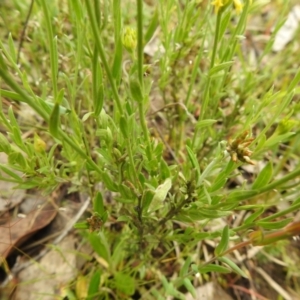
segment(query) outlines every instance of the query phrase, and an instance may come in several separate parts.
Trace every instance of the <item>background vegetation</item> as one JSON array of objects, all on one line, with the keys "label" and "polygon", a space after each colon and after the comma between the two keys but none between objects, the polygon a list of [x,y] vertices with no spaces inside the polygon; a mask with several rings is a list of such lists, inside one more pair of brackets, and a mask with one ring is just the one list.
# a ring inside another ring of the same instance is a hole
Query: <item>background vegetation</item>
[{"label": "background vegetation", "polygon": [[[103,262],[91,261],[65,289],[70,299],[130,299],[165,299],[169,296],[184,300],[186,291],[196,294],[195,288],[202,282],[210,280],[213,273],[237,273],[239,277],[252,278],[254,270],[245,264],[238,262],[231,253],[235,250],[245,251],[250,245],[277,245],[282,253],[285,246],[279,241],[300,234],[300,221],[295,218],[300,206],[299,189],[299,65],[297,59],[299,44],[296,39],[278,53],[271,52],[275,37],[292,6],[292,1],[274,1],[268,7],[268,1],[183,1],[175,0],[153,1],[97,1],[85,0],[53,1],[39,0],[34,3],[27,23],[29,1],[5,1],[1,14],[0,74],[1,78],[0,150],[8,156],[8,164],[0,164],[1,180],[14,182],[17,189],[40,190],[47,194],[67,183],[70,191],[88,195],[92,199],[93,208],[86,220],[77,224],[84,241],[88,242]],[[299,270],[287,279],[287,285],[299,292]],[[76,294],[76,285],[82,276],[85,281],[84,296]],[[266,32],[270,33],[267,40],[256,39]],[[209,244],[209,256],[202,250],[205,243]],[[257,26],[257,18],[264,21]]]}]

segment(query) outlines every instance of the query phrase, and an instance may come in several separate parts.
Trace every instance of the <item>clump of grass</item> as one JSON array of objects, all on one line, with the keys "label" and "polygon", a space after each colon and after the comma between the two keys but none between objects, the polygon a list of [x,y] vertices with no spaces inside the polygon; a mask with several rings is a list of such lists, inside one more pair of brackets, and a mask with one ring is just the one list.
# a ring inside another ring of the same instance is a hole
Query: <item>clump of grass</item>
[{"label": "clump of grass", "polygon": [[[106,263],[106,268],[91,268],[86,275],[89,281],[87,297],[107,297],[112,290],[118,299],[129,297],[137,291],[161,299],[169,295],[184,300],[183,289],[195,294],[194,277],[211,272],[229,273],[233,271],[246,277],[246,271],[232,261],[229,254],[234,250],[251,244],[264,245],[299,234],[299,224],[287,216],[300,208],[297,179],[300,169],[297,165],[289,172],[283,172],[286,162],[299,156],[297,121],[299,90],[300,71],[295,68],[278,67],[278,73],[285,79],[275,83],[272,61],[281,59],[271,53],[271,41],[256,58],[256,65],[249,65],[247,50],[243,50],[247,20],[260,5],[245,1],[241,7],[239,1],[213,1],[214,10],[209,2],[189,1],[183,4],[176,0],[158,1],[157,5],[149,6],[139,0],[134,5],[129,1],[69,1],[58,4],[42,0],[34,5],[27,32],[32,42],[24,42],[18,65],[15,42],[17,38],[14,33],[1,43],[0,74],[2,79],[0,120],[2,128],[0,150],[8,155],[8,165],[0,165],[1,179],[16,183],[16,188],[30,189],[37,188],[50,192],[62,183],[72,183],[72,191],[86,192],[93,200],[93,215],[75,227],[85,229],[83,236]],[[232,188],[228,186],[247,164],[255,165],[264,162],[264,167],[254,174],[255,178]],[[36,112],[35,123],[19,124],[17,110],[7,104],[9,100],[18,105],[29,107]],[[203,255],[194,255],[197,243],[206,240],[216,241],[214,257],[205,263]],[[247,217],[237,226],[229,224],[214,231],[208,228],[217,220],[227,218],[242,210]],[[144,47],[155,34],[164,49],[145,62]],[[265,214],[269,207],[275,205],[284,197],[289,197],[289,207],[272,215]],[[163,264],[167,260],[175,262],[169,265],[178,276],[174,279]],[[21,138],[29,125],[36,134]],[[106,191],[112,192],[113,201],[109,203],[104,196]],[[151,114],[150,107],[158,99],[161,103]],[[244,235],[253,230],[246,241],[240,241],[239,237]],[[118,232],[114,233],[107,224],[118,225]],[[229,241],[236,241],[236,246],[229,248]],[[136,7],[134,14],[126,5]],[[17,7],[24,14],[25,7]],[[24,176],[19,176],[15,171],[23,172]]]}]

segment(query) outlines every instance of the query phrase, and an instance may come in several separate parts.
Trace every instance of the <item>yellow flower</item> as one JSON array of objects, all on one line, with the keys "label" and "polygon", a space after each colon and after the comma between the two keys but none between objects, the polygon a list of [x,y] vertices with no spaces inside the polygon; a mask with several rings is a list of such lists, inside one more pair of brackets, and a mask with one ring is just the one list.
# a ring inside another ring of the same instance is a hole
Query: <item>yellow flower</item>
[{"label": "yellow flower", "polygon": [[243,9],[243,5],[240,0],[233,0],[235,8],[237,13],[241,13],[242,9]]},{"label": "yellow flower", "polygon": [[215,0],[211,3],[214,7],[215,5],[215,13],[217,14],[221,8],[224,8],[228,6],[232,3],[233,0]]},{"label": "yellow flower", "polygon": [[211,3],[214,7],[215,5],[215,13],[217,14],[219,10],[222,6],[224,6],[223,0],[215,0]]}]

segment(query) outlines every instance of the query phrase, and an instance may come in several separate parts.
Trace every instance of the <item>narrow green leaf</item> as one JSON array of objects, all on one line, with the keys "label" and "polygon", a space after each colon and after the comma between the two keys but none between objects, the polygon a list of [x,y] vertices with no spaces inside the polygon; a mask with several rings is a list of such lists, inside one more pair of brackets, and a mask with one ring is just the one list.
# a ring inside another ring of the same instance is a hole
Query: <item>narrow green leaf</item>
[{"label": "narrow green leaf", "polygon": [[[53,69],[50,71],[55,72],[52,75],[52,81],[55,75],[56,78],[53,82],[53,89],[54,97],[56,97],[56,95],[58,99],[57,89],[58,89],[57,83],[58,73],[58,60],[57,43],[57,36],[54,36],[53,41]],[[54,84],[56,84],[56,87],[54,87]],[[51,56],[51,53],[50,54]]]},{"label": "narrow green leaf", "polygon": [[187,290],[191,293],[194,298],[195,300],[197,296],[197,294],[195,288],[191,282],[190,279],[186,278],[184,278],[183,282],[185,287],[186,287]]},{"label": "narrow green leaf", "polygon": [[198,185],[203,183],[202,182],[209,176],[210,176],[210,175],[212,171],[216,166],[216,165],[218,162],[218,158],[214,158],[206,167],[203,171],[197,183]]},{"label": "narrow green leaf", "polygon": [[55,98],[55,103],[58,103],[60,105],[62,102],[64,98],[64,88],[62,88],[58,93],[56,100]]},{"label": "narrow green leaf", "polygon": [[20,132],[18,123],[15,117],[14,112],[12,106],[10,106],[8,110],[8,114],[11,126],[12,126],[16,127],[19,131]]},{"label": "narrow green leaf", "polygon": [[109,190],[114,192],[118,192],[118,188],[116,184],[113,181],[108,173],[104,172],[103,171],[102,178],[102,179],[104,183]]},{"label": "narrow green leaf", "polygon": [[59,112],[60,108],[58,103],[55,103],[53,110],[50,116],[49,123],[49,130],[51,134],[53,137],[58,138],[59,136],[60,118],[60,114]]},{"label": "narrow green leaf", "polygon": [[13,61],[16,63],[17,58],[14,44],[14,41],[13,41],[11,33],[9,33],[8,40],[9,49],[10,55]]},{"label": "narrow green leaf", "polygon": [[161,278],[160,278],[164,288],[167,294],[171,294],[172,292],[171,290],[172,288],[170,284],[164,275],[161,275]]},{"label": "narrow green leaf", "polygon": [[88,239],[95,252],[101,257],[109,264],[110,264],[110,253],[109,246],[106,239],[104,234],[102,233],[104,232],[95,233],[97,232],[93,232],[88,235]]},{"label": "narrow green leaf", "polygon": [[137,102],[143,102],[144,97],[143,94],[139,81],[135,79],[131,79],[130,82],[130,90],[132,98]]},{"label": "narrow green leaf", "polygon": [[180,270],[180,276],[178,277],[184,277],[188,272],[191,262],[191,258],[192,257],[188,256],[185,261],[184,264]]},{"label": "narrow green leaf", "polygon": [[19,126],[15,127],[17,126],[12,126],[12,134],[10,134],[10,136],[17,146],[24,151],[26,150],[26,148],[23,141],[20,130]]},{"label": "narrow green leaf", "polygon": [[170,177],[171,175],[171,174],[169,166],[164,159],[161,159],[160,164],[161,178],[164,180]]},{"label": "narrow green leaf", "polygon": [[257,226],[259,226],[265,229],[271,230],[274,229],[281,229],[291,222],[294,219],[292,218],[288,218],[280,221],[270,222],[260,221],[256,222]]},{"label": "narrow green leaf", "polygon": [[8,175],[13,178],[17,181],[21,183],[23,182],[22,178],[19,175],[15,173],[4,165],[2,164],[0,164],[0,169]]},{"label": "narrow green leaf", "polygon": [[211,193],[220,189],[223,188],[227,181],[227,178],[223,176],[219,176],[221,177],[217,177],[216,181],[215,181],[211,187],[210,189],[209,187],[209,192]]},{"label": "narrow green leaf", "polygon": [[77,19],[78,21],[83,19],[82,15],[83,9],[81,3],[81,1],[77,0],[72,0],[70,3],[72,7],[72,10],[70,11],[74,11]]},{"label": "narrow green leaf", "polygon": [[98,51],[96,47],[95,46],[92,61],[92,72],[93,76],[92,78],[93,96],[94,112],[96,117],[98,117],[101,112],[103,106],[104,100],[104,94],[103,75],[101,65],[98,60]]},{"label": "narrow green leaf", "polygon": [[203,120],[199,122],[196,124],[196,128],[199,129],[203,128],[208,127],[217,122],[217,120],[210,119],[206,119],[204,120]]},{"label": "narrow green leaf", "polygon": [[97,193],[94,199],[93,204],[93,208],[94,212],[98,213],[101,217],[105,212],[103,201],[103,198],[101,192],[97,192]]},{"label": "narrow green leaf", "polygon": [[86,222],[80,222],[75,224],[74,227],[76,229],[88,229],[89,228],[89,224],[85,221]]},{"label": "narrow green leaf", "polygon": [[233,61],[229,61],[227,62],[222,63],[218,65],[217,65],[210,70],[209,73],[210,76],[215,74],[220,71],[224,70],[230,67],[233,63]]},{"label": "narrow green leaf", "polygon": [[101,218],[104,224],[106,222],[108,218],[108,214],[107,210],[105,211],[104,212],[101,216]]},{"label": "narrow green leaf", "polygon": [[295,76],[293,80],[291,82],[288,88],[288,92],[294,91],[293,90],[298,84],[300,80],[300,71],[298,68],[298,71]]},{"label": "narrow green leaf", "polygon": [[245,278],[249,278],[248,277],[245,272],[240,269],[235,263],[226,257],[219,257],[218,260],[226,264],[235,272]]},{"label": "narrow green leaf", "polygon": [[224,34],[228,28],[228,24],[231,18],[231,10],[228,10],[222,17],[221,23],[220,26],[220,30],[218,38],[218,39],[220,42]]},{"label": "narrow green leaf", "polygon": [[229,215],[233,212],[228,211],[224,211],[218,210],[211,208],[212,209],[200,208],[202,209],[198,209],[198,214],[206,218],[215,218],[224,217]]},{"label": "narrow green leaf", "polygon": [[292,136],[296,135],[295,134],[294,132],[290,132],[285,134],[280,135],[274,134],[276,135],[272,135],[266,142],[265,141],[264,148],[269,148],[274,146],[285,141]]},{"label": "narrow green leaf", "polygon": [[210,206],[212,202],[212,200],[210,194],[207,190],[204,184],[203,186],[203,190],[206,196],[207,201]]},{"label": "narrow green leaf", "polygon": [[296,199],[293,203],[292,206],[299,204],[300,204],[300,198]]},{"label": "narrow green leaf", "polygon": [[[37,99],[39,100],[41,105],[43,105],[43,106],[47,112],[47,113],[51,113],[51,112],[55,105],[52,101],[48,100],[45,100],[45,101],[40,98]],[[70,109],[65,107],[61,105],[59,105],[59,111],[60,115],[64,115],[70,113],[71,111]]]},{"label": "narrow green leaf", "polygon": [[18,165],[25,171],[27,167],[27,163],[24,157],[20,152],[14,151],[10,153],[8,157],[8,160],[11,165]]},{"label": "narrow green leaf", "polygon": [[159,24],[158,13],[158,9],[156,9],[153,15],[147,30],[145,34],[144,39],[145,44],[147,44],[151,39],[152,38],[155,31]]},{"label": "narrow green leaf", "polygon": [[104,101],[104,90],[103,83],[101,83],[98,89],[96,97],[94,97],[94,110],[95,116],[99,116],[100,113],[103,107]]},{"label": "narrow green leaf", "polygon": [[153,286],[150,290],[151,294],[156,298],[154,299],[161,300],[165,300],[165,297],[161,295],[159,291],[154,287]]},{"label": "narrow green leaf", "polygon": [[229,241],[229,229],[228,225],[226,225],[223,230],[221,240],[219,244],[215,249],[215,255],[218,256],[220,255],[227,250]]},{"label": "narrow green leaf", "polygon": [[150,205],[154,196],[155,192],[151,190],[144,190],[144,192],[142,198],[142,207],[144,211],[148,211]]},{"label": "narrow green leaf", "polygon": [[197,169],[198,168],[199,170],[199,166],[198,161],[194,153],[191,148],[190,149],[187,145],[186,147],[190,161],[191,161],[193,167]]},{"label": "narrow green leaf", "polygon": [[112,70],[112,74],[113,76],[116,80],[118,82],[121,75],[122,67],[122,62],[123,48],[121,38],[119,37],[117,42],[116,45],[115,50],[113,63]]},{"label": "narrow green leaf", "polygon": [[0,134],[0,152],[5,152],[3,153],[9,154],[9,153],[11,150],[11,146],[6,137],[1,133]]},{"label": "narrow green leaf", "polygon": [[250,198],[254,196],[258,193],[257,191],[249,190],[238,190],[230,193],[227,199],[228,202],[231,202],[245,200]]},{"label": "narrow green leaf", "polygon": [[194,273],[197,274],[198,272],[198,266],[195,264],[191,264],[191,268]]},{"label": "narrow green leaf", "polygon": [[114,32],[115,44],[117,44],[117,42],[119,39],[121,31],[121,27],[122,21],[121,19],[122,15],[121,0],[113,0],[112,5],[113,3],[113,14],[114,28]]},{"label": "narrow green leaf", "polygon": [[199,179],[201,174],[200,169],[199,163],[197,158],[193,151],[190,147],[186,145],[187,152],[192,165],[196,170],[197,174],[196,182],[198,182]]},{"label": "narrow green leaf", "polygon": [[0,51],[0,67],[1,67],[0,69],[2,69],[2,71],[6,73],[8,69],[7,66],[7,64],[3,57],[4,55],[2,54],[3,49],[1,49],[2,51]]},{"label": "narrow green leaf", "polygon": [[225,267],[213,264],[209,264],[207,265],[198,267],[199,274],[200,273],[206,273],[210,272],[225,273],[231,273],[231,270]]},{"label": "narrow green leaf", "polygon": [[267,139],[265,134],[262,134],[259,139],[257,145],[256,145],[255,149],[258,153],[261,149],[263,149],[265,145],[265,143]]},{"label": "narrow green leaf", "polygon": [[87,299],[94,299],[95,295],[98,293],[99,289],[101,275],[101,271],[99,270],[98,269],[95,273],[94,272],[90,281],[88,291],[88,295]]},{"label": "narrow green leaf", "polygon": [[270,181],[273,175],[273,166],[271,161],[269,161],[265,167],[263,169],[258,175],[252,186],[252,188],[253,190],[262,188],[263,187],[267,185]]},{"label": "narrow green leaf", "polygon": [[125,139],[128,139],[128,124],[126,118],[123,116],[121,116],[120,121],[120,129]]},{"label": "narrow green leaf", "polygon": [[265,210],[264,207],[259,208],[256,212],[255,212],[250,215],[247,219],[245,219],[244,223],[245,225],[252,224],[264,211]]}]

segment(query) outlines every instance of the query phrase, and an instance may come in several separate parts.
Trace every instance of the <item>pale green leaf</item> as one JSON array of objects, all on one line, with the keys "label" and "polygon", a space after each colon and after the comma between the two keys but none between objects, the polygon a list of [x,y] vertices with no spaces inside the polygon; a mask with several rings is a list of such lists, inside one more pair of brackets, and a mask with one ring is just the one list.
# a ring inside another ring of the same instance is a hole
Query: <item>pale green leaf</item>
[{"label": "pale green leaf", "polygon": [[149,211],[155,211],[163,207],[163,201],[165,200],[168,193],[172,186],[172,181],[169,177],[168,179],[166,179],[164,183],[158,186],[155,191],[152,201],[148,210]]},{"label": "pale green leaf", "polygon": [[245,278],[249,278],[248,277],[245,272],[238,267],[235,263],[226,257],[219,257],[218,260],[226,264],[235,272]]},{"label": "pale green leaf", "polygon": [[226,225],[223,230],[221,240],[217,247],[215,248],[215,252],[216,256],[220,255],[221,254],[227,250],[229,241],[229,229],[228,225]]},{"label": "pale green leaf", "polygon": [[258,175],[252,186],[252,188],[253,190],[262,188],[263,187],[267,185],[270,181],[273,175],[273,167],[272,162],[268,162],[266,166],[263,169]]}]

